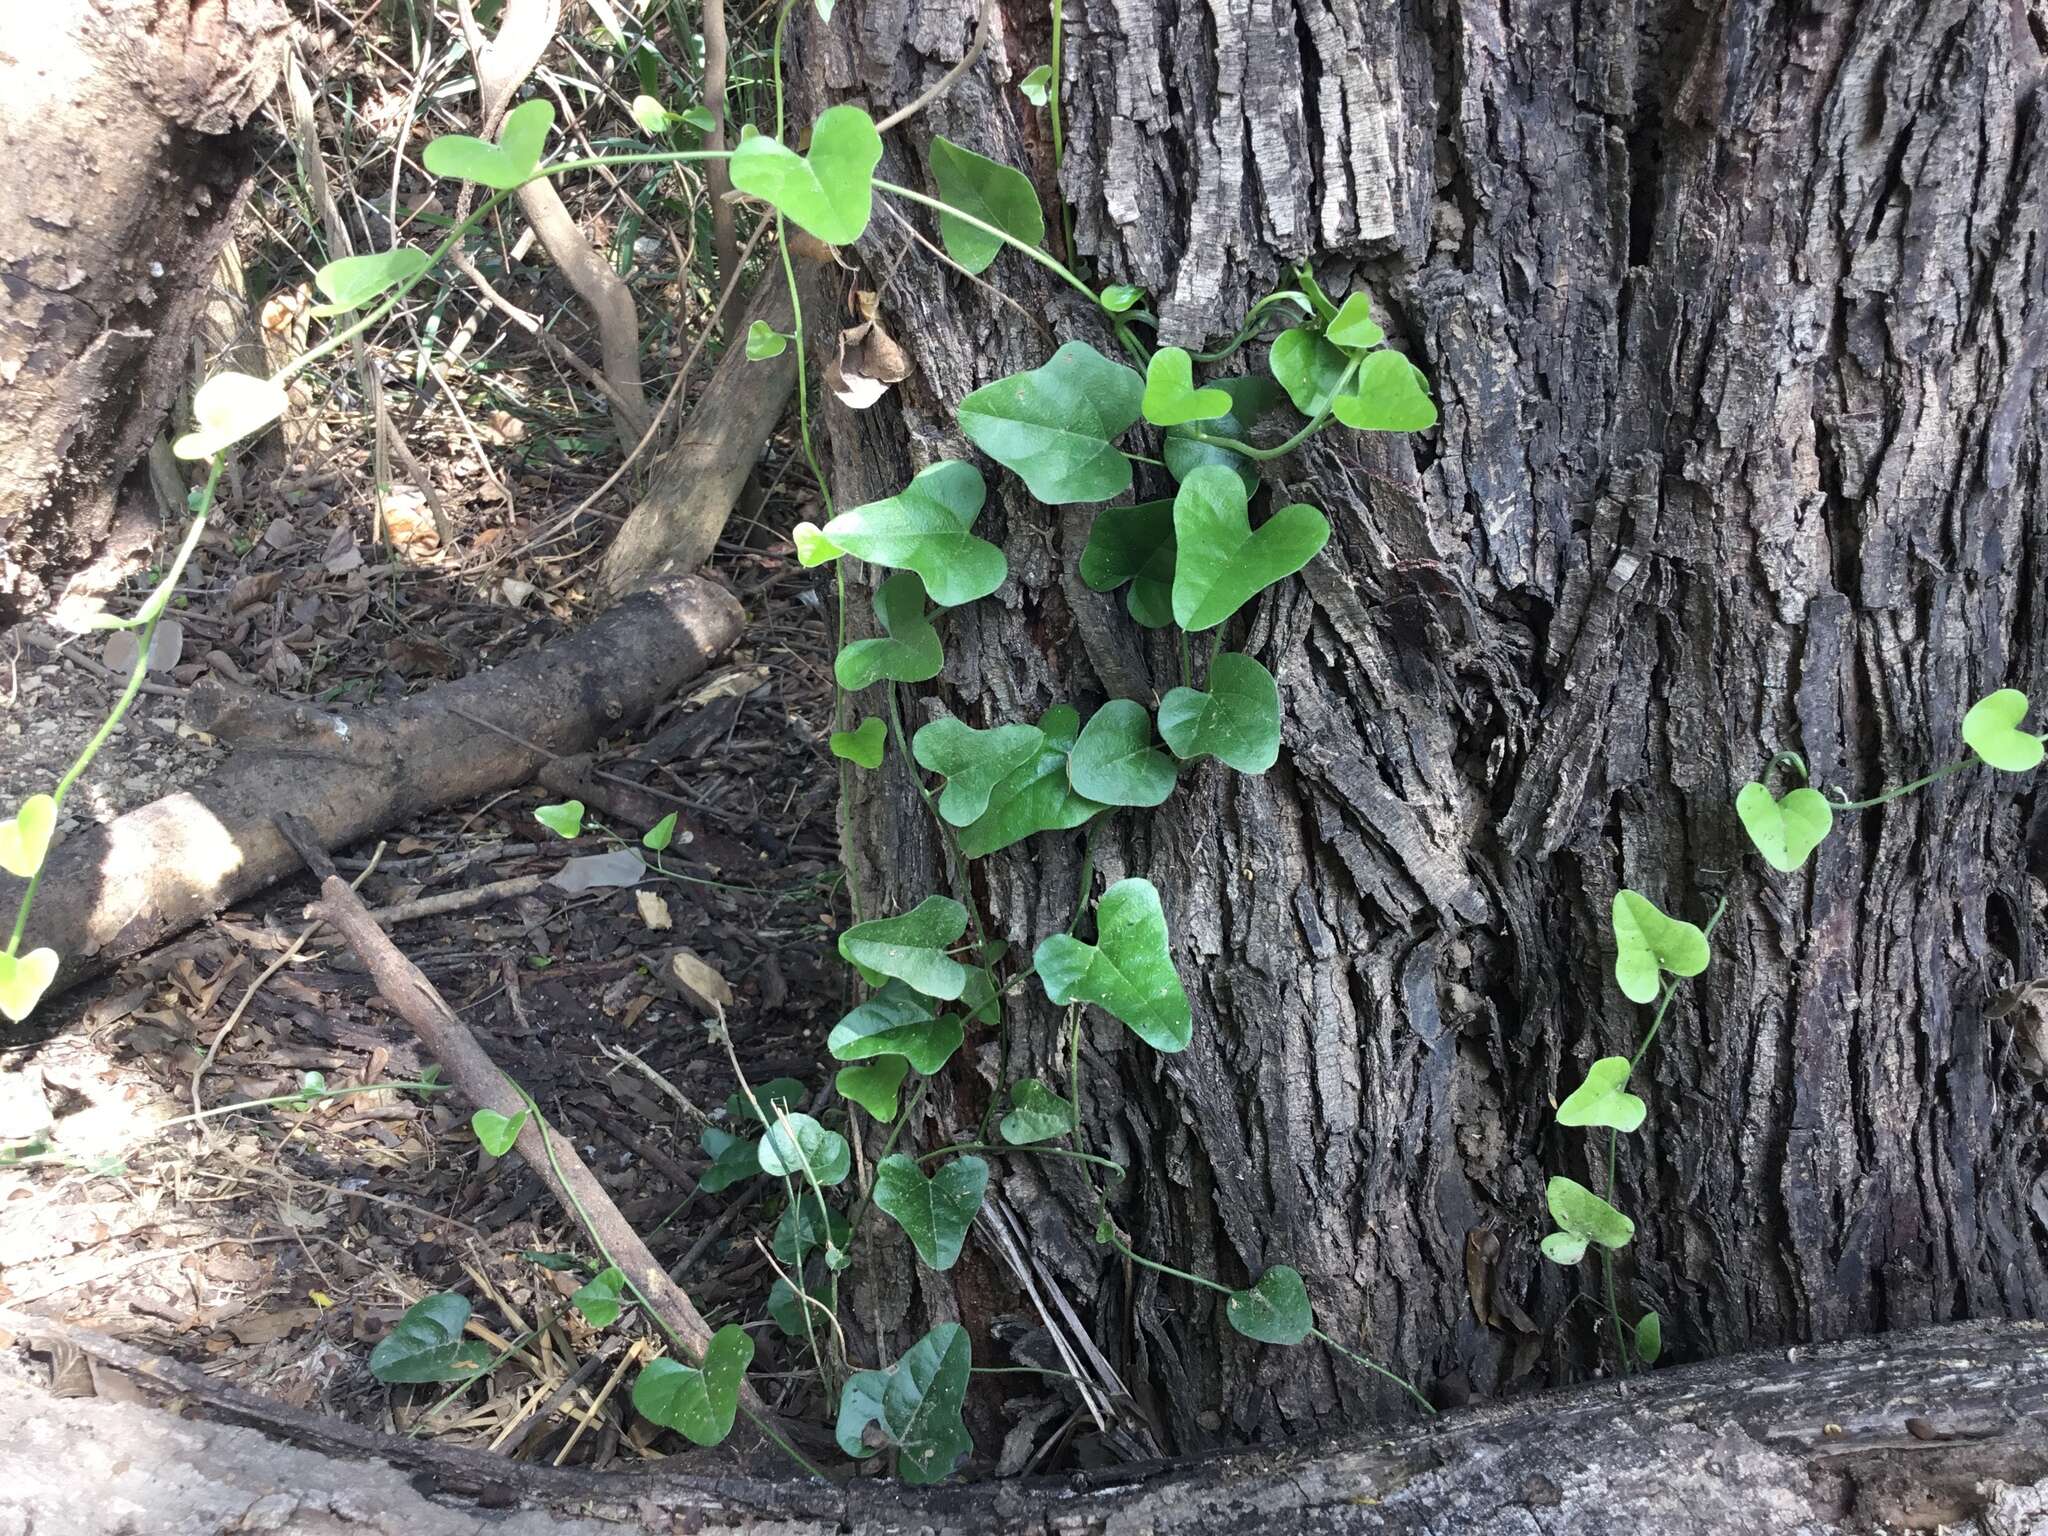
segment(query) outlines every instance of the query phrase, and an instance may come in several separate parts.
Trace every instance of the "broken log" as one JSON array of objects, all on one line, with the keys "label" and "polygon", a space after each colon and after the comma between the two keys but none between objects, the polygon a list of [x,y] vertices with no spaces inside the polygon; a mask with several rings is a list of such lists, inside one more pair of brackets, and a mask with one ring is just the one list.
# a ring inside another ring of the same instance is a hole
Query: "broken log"
[{"label": "broken log", "polygon": [[[570,636],[478,673],[391,704],[356,711],[262,699],[215,723],[242,742],[232,757],[198,784],[67,838],[49,855],[23,947],[52,946],[63,959],[52,996],[300,869],[302,863],[273,823],[281,811],[303,816],[324,848],[340,847],[439,807],[466,802],[529,779],[552,756],[577,754],[638,721],[730,647],[743,625],[739,605],[727,591],[702,578],[684,578],[638,593]],[[13,911],[24,882],[0,876],[0,910]]]}]

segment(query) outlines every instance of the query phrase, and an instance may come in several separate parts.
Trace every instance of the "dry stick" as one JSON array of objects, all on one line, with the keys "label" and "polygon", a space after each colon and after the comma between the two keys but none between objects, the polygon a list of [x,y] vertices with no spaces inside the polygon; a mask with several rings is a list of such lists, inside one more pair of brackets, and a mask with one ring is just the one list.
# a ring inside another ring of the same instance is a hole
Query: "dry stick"
[{"label": "dry stick", "polygon": [[545,884],[545,876],[527,875],[490,882],[480,886],[410,900],[372,911],[369,916],[382,927],[426,917],[456,913],[534,893]]},{"label": "dry stick", "polygon": [[[525,1099],[488,1057],[471,1032],[423,974],[396,947],[345,882],[304,822],[288,813],[276,817],[279,830],[321,882],[319,901],[308,910],[335,930],[362,961],[378,989],[447,1073],[449,1082],[468,1102],[513,1120],[529,1108]],[[712,1332],[683,1289],[671,1280],[569,1141],[544,1125],[539,1115],[527,1115],[515,1146],[526,1163],[566,1210],[588,1223],[593,1240],[627,1275],[664,1327],[701,1361]],[[770,1420],[770,1410],[749,1383],[741,1383],[741,1402],[755,1414]]]},{"label": "dry stick", "polygon": [[[701,29],[704,50],[701,93],[712,123],[704,138],[704,148],[713,152],[726,149],[725,112],[729,50],[724,0],[702,0]],[[706,181],[711,203],[715,259],[719,278],[729,283],[739,270],[732,209],[725,196],[731,188],[729,166],[722,158],[708,162]]]}]

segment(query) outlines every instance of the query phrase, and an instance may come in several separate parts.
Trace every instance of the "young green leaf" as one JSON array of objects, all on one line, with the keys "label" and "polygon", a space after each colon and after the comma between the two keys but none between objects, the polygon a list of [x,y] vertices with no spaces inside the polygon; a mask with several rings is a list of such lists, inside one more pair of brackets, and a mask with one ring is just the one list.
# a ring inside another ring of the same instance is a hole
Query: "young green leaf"
[{"label": "young green leaf", "polygon": [[1660,970],[1681,978],[1701,974],[1711,957],[1704,933],[1692,923],[1669,917],[1639,892],[1624,888],[1613,897],[1611,923],[1617,949],[1615,976],[1622,993],[1637,1003],[1651,1003],[1658,995]]},{"label": "young green leaf", "polygon": [[1655,1310],[1647,1313],[1638,1321],[1635,1331],[1635,1343],[1637,1354],[1645,1365],[1654,1365],[1661,1356],[1663,1342],[1660,1316]]},{"label": "young green leaf", "polygon": [[706,1348],[700,1369],[667,1358],[653,1361],[641,1371],[632,1390],[632,1406],[646,1419],[679,1431],[696,1445],[711,1446],[721,1443],[730,1432],[736,1416],[740,1387],[755,1352],[752,1338],[737,1324],[721,1326]]},{"label": "young green leaf", "polygon": [[1167,928],[1158,893],[1148,880],[1127,877],[1108,888],[1097,907],[1097,944],[1087,944],[1063,933],[1045,939],[1034,952],[1034,967],[1050,999],[1058,1007],[1077,1001],[1094,1003],[1125,1023],[1141,1039],[1163,1053],[1184,1050],[1193,1032],[1191,1011],[1170,957]]},{"label": "young green leaf", "polygon": [[894,977],[928,996],[950,1001],[961,997],[968,975],[968,969],[945,952],[963,936],[969,923],[966,909],[951,898],[933,895],[906,914],[854,924],[839,935],[838,948],[842,957],[872,977]]},{"label": "young green leaf", "polygon": [[842,1018],[828,1036],[827,1050],[840,1061],[858,1061],[893,1054],[906,1058],[914,1069],[927,1076],[937,1073],[965,1038],[961,1018],[950,1014],[938,1017],[927,1003],[901,982],[893,981]]},{"label": "young green leaf", "polygon": [[1111,284],[1104,287],[1098,296],[1098,301],[1102,309],[1111,314],[1123,314],[1134,308],[1145,297],[1145,290],[1138,286],[1126,284]]},{"label": "young green leaf", "polygon": [[1737,814],[1758,852],[1771,867],[1782,872],[1796,872],[1832,829],[1833,808],[1824,796],[1810,787],[1794,788],[1782,800],[1774,798],[1765,784],[1753,782],[1744,785],[1734,801]]},{"label": "young green leaf", "polygon": [[1618,1055],[1600,1058],[1591,1065],[1584,1080],[1557,1108],[1558,1124],[1569,1127],[1607,1126],[1623,1132],[1632,1132],[1639,1128],[1647,1114],[1644,1100],[1624,1089],[1632,1070],[1630,1058]]},{"label": "young green leaf", "polygon": [[388,290],[418,277],[430,267],[429,254],[412,246],[400,246],[390,250],[341,258],[323,266],[315,273],[315,284],[329,301],[308,310],[310,318],[324,318],[358,308]]},{"label": "young green leaf", "polygon": [[536,820],[560,837],[572,840],[580,836],[585,807],[579,799],[535,807],[534,815]]},{"label": "young green leaf", "polygon": [[1369,353],[1360,364],[1352,387],[1333,401],[1330,409],[1338,421],[1354,429],[1405,432],[1425,430],[1438,422],[1438,410],[1428,394],[1426,376],[1403,355],[1389,349]]},{"label": "young green leaf", "polygon": [[625,1281],[624,1273],[616,1266],[609,1266],[595,1275],[592,1279],[570,1295],[569,1301],[592,1328],[605,1328],[616,1322],[622,1311],[621,1299]]},{"label": "young green leaf", "polygon": [[1150,807],[1162,803],[1172,794],[1178,770],[1172,758],[1154,746],[1153,720],[1142,704],[1132,700],[1112,700],[1101,707],[1083,728],[1069,758],[1069,780],[1076,793],[1103,804]]},{"label": "young green leaf", "polygon": [[1325,336],[1329,343],[1345,351],[1358,352],[1378,346],[1384,339],[1384,330],[1371,318],[1369,302],[1363,293],[1350,294],[1326,327]]},{"label": "young green leaf", "polygon": [[1226,1303],[1226,1318],[1232,1328],[1241,1335],[1261,1342],[1285,1345],[1299,1345],[1313,1328],[1313,1314],[1301,1274],[1291,1266],[1279,1265],[1267,1269],[1252,1288],[1231,1291]]},{"label": "young green leaf", "polygon": [[666,133],[672,116],[656,97],[644,93],[635,96],[630,105],[629,111],[636,125],[645,133],[651,136],[658,136]]},{"label": "young green leaf", "polygon": [[485,1150],[493,1156],[502,1158],[513,1148],[528,1117],[528,1110],[522,1109],[510,1118],[489,1109],[478,1109],[471,1117],[472,1130]]},{"label": "young green leaf", "polygon": [[1351,362],[1346,353],[1312,328],[1298,327],[1285,330],[1273,341],[1269,353],[1269,369],[1273,378],[1282,386],[1300,415],[1313,418],[1324,412]]},{"label": "young green leaf", "polygon": [[1966,713],[1961,728],[1965,744],[1986,764],[2001,771],[2026,772],[2041,764],[2044,756],[2044,739],[2017,728],[2030,706],[2026,694],[2010,688],[1996,691],[1973,705]]},{"label": "young green leaf", "polygon": [[1585,1255],[1589,1240],[1582,1235],[1560,1231],[1549,1233],[1538,1246],[1545,1257],[1562,1266],[1569,1266],[1577,1263]]},{"label": "young green leaf", "polygon": [[1257,423],[1285,397],[1272,379],[1259,375],[1216,380],[1210,387],[1228,395],[1232,402],[1229,413],[1217,419],[1168,428],[1163,437],[1163,459],[1176,481],[1184,481],[1193,470],[1208,463],[1232,470],[1244,483],[1248,493],[1257,489],[1261,479],[1257,463],[1234,450],[1194,440],[1194,433],[1247,441]]},{"label": "young green leaf", "polygon": [[875,593],[874,610],[886,636],[852,641],[835,658],[835,675],[841,687],[852,693],[884,679],[906,682],[924,681],[937,676],[945,664],[939,639],[925,612],[925,590],[921,579],[913,572],[902,572],[884,581]]},{"label": "young green leaf", "polygon": [[373,1377],[388,1384],[430,1383],[464,1379],[486,1368],[493,1356],[480,1341],[466,1338],[464,1329],[472,1308],[466,1298],[450,1292],[427,1296],[411,1306],[371,1353],[369,1365]]},{"label": "young green leaf", "polygon": [[1006,574],[1006,560],[1000,548],[970,533],[985,500],[985,485],[980,471],[966,462],[943,460],[924,468],[898,495],[844,511],[824,525],[822,536],[838,549],[875,564],[917,572],[933,602],[945,608],[984,598],[1001,586]]},{"label": "young green leaf", "polygon": [[1302,503],[1279,508],[1255,532],[1249,524],[1247,492],[1240,478],[1216,465],[1197,467],[1181,485],[1173,503],[1177,551],[1172,607],[1176,624],[1193,633],[1223,624],[1262,589],[1302,569],[1326,544],[1331,528],[1319,510]]},{"label": "young green leaf", "polygon": [[23,801],[14,817],[0,823],[0,869],[24,879],[33,877],[41,869],[54,833],[58,805],[50,794],[38,793]]},{"label": "young green leaf", "polygon": [[886,726],[881,716],[873,716],[864,720],[852,731],[834,731],[829,738],[830,749],[835,757],[852,761],[863,768],[878,769],[885,754]]},{"label": "young green leaf", "polygon": [[511,110],[503,120],[496,145],[468,135],[446,135],[427,143],[421,159],[426,170],[434,176],[474,182],[498,190],[509,190],[529,179],[538,167],[554,117],[553,103],[544,97],[536,97]]},{"label": "young green leaf", "polygon": [[1111,499],[1129,488],[1133,480],[1130,462],[1113,442],[1140,417],[1144,383],[1132,369],[1107,359],[1085,342],[1069,341],[1040,367],[1001,379],[966,396],[955,411],[963,431],[978,447],[1022,478],[1035,498],[1050,505]]},{"label": "young green leaf", "polygon": [[273,380],[234,372],[225,372],[209,378],[193,396],[194,429],[176,439],[172,449],[174,456],[186,460],[208,459],[242,439],[258,433],[285,414],[290,402],[283,388]]},{"label": "young green leaf", "polygon": [[1076,1122],[1072,1104],[1035,1079],[1024,1079],[1010,1085],[1011,1112],[1000,1121],[999,1130],[1004,1141],[1012,1145],[1031,1145],[1071,1133]]},{"label": "young green leaf", "polygon": [[1189,688],[1172,688],[1162,700],[1158,715],[1159,734],[1183,761],[1211,754],[1241,773],[1259,774],[1274,766],[1281,737],[1279,697],[1274,677],[1256,659],[1237,653],[1219,653],[1211,663],[1207,693]]},{"label": "young green leaf", "polygon": [[1194,388],[1191,355],[1180,347],[1165,347],[1156,352],[1149,362],[1141,404],[1143,419],[1156,425],[1167,426],[1217,419],[1230,413],[1232,398],[1220,388]]},{"label": "young green leaf", "polygon": [[907,1058],[894,1054],[881,1056],[866,1064],[841,1068],[835,1075],[835,1086],[840,1095],[863,1108],[876,1120],[885,1124],[893,1122],[898,1111],[900,1087],[911,1066]]},{"label": "young green leaf", "polygon": [[1048,104],[1051,78],[1051,68],[1049,64],[1041,64],[1026,74],[1019,83],[1019,90],[1033,106],[1044,107]]},{"label": "young green leaf", "polygon": [[[970,1339],[961,1324],[947,1323],[934,1328],[888,1370],[856,1372],[845,1384],[834,1438],[848,1456],[864,1457],[883,1447],[894,1446],[900,1453],[899,1470],[904,1483],[919,1486],[940,1482],[974,1446],[960,1415],[972,1368]],[[878,1427],[880,1446],[871,1445],[866,1436],[871,1424]]]},{"label": "young green leaf", "polygon": [[789,340],[787,335],[776,330],[765,321],[755,320],[750,325],[745,342],[745,355],[749,361],[769,360],[779,356],[787,349]]},{"label": "young green leaf", "polygon": [[1125,604],[1133,619],[1145,628],[1163,628],[1171,623],[1171,589],[1175,560],[1171,501],[1160,500],[1103,509],[1096,517],[1079,564],[1081,579],[1092,590],[1106,592],[1130,582]]},{"label": "young green leaf", "polygon": [[805,1173],[819,1185],[827,1188],[843,1182],[851,1170],[851,1151],[845,1139],[807,1114],[786,1114],[769,1126],[760,1143],[758,1155],[761,1171],[775,1177],[802,1177]]},{"label": "young green leaf", "polygon": [[742,1138],[708,1125],[700,1132],[699,1144],[712,1162],[699,1179],[699,1186],[705,1193],[717,1193],[759,1173],[759,1140]]},{"label": "young green leaf", "polygon": [[[1032,247],[1044,238],[1044,221],[1036,190],[1024,173],[934,135],[929,151],[930,164],[942,201]],[[1002,241],[950,214],[940,214],[939,227],[946,250],[961,267],[976,275],[985,270],[1002,250]]]},{"label": "young green leaf", "polygon": [[672,844],[679,814],[671,811],[641,836],[642,845],[650,850],[658,853],[666,850]]},{"label": "young green leaf", "polygon": [[796,525],[792,532],[792,539],[800,565],[806,568],[812,568],[840,557],[844,552],[825,539],[820,528],[806,520]]},{"label": "young green leaf", "polygon": [[809,1253],[823,1246],[828,1253],[844,1249],[851,1239],[850,1224],[840,1212],[822,1204],[814,1191],[800,1185],[797,1200],[784,1207],[771,1240],[771,1251],[780,1263],[799,1268]]},{"label": "young green leaf", "polygon": [[1633,1237],[1635,1228],[1631,1219],[1584,1186],[1568,1178],[1552,1177],[1546,1187],[1546,1198],[1552,1216],[1564,1233],[1587,1239],[1611,1250],[1624,1247]]},{"label": "young green leaf", "polygon": [[988,811],[960,832],[961,853],[970,860],[998,851],[1036,833],[1077,828],[1105,808],[1075,792],[1069,782],[1069,758],[1080,731],[1078,712],[1068,705],[1054,705],[1037,722],[1045,743],[1039,755],[1016,769],[992,789]]},{"label": "young green leaf", "polygon": [[919,765],[948,779],[938,801],[940,815],[954,827],[966,827],[985,814],[995,787],[1023,765],[1036,759],[1044,745],[1044,733],[1036,726],[1014,723],[983,730],[948,717],[922,726],[912,739],[912,755]]},{"label": "young green leaf", "polygon": [[809,153],[802,157],[770,136],[758,135],[742,140],[728,164],[733,188],[763,200],[800,227],[828,245],[849,245],[864,233],[872,212],[873,173],[882,156],[882,143],[870,115],[854,105],[840,105],[827,109],[813,124]]},{"label": "young green leaf", "polygon": [[953,1159],[928,1179],[912,1157],[896,1152],[875,1167],[874,1204],[903,1228],[926,1267],[939,1271],[949,1270],[959,1257],[968,1230],[980,1208],[988,1177],[988,1164],[972,1154]]}]

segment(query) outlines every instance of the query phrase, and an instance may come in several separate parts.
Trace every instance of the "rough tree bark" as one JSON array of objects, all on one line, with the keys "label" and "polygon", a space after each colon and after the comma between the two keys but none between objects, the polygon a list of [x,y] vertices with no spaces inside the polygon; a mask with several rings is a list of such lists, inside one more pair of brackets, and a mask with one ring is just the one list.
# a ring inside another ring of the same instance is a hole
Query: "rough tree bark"
[{"label": "rough tree bark", "polygon": [[[2048,1307],[2041,1055],[1986,1003],[2040,971],[2044,806],[2023,781],[1976,769],[1883,811],[1844,818],[1803,876],[1772,876],[1749,858],[1729,801],[1779,746],[1803,750],[1818,781],[1865,793],[1956,757],[1962,709],[1997,685],[2043,690],[2042,281],[2041,7],[1956,0],[1451,5],[1432,0],[1233,6],[1085,1],[1067,8],[1065,190],[1081,261],[1154,294],[1162,342],[1212,346],[1299,259],[1336,293],[1358,288],[1436,385],[1443,425],[1411,440],[1334,432],[1276,468],[1273,489],[1329,513],[1330,548],[1227,632],[1280,678],[1286,746],[1262,779],[1200,767],[1158,812],[1117,814],[1099,836],[1096,882],[1144,873],[1161,887],[1196,1025],[1189,1051],[1163,1059],[1095,1016],[1082,1059],[1090,1141],[1130,1166],[1114,1207],[1141,1252],[1239,1284],[1274,1262],[1300,1268],[1329,1331],[1454,1396],[1576,1378],[1596,1362],[1587,1276],[1538,1259],[1546,1175],[1603,1183],[1602,1140],[1556,1130],[1549,1108],[1595,1056],[1629,1050],[1647,1020],[1613,988],[1606,910],[1624,883],[1697,920],[1731,894],[1711,971],[1681,993],[1641,1089],[1652,1118],[1622,1149],[1618,1201],[1640,1223],[1620,1284],[1685,1357]],[[1252,1347],[1229,1333],[1214,1297],[1113,1264],[1089,1242],[1095,1200],[1071,1164],[1007,1158],[995,1184],[1173,1449],[1319,1430],[1394,1407],[1389,1391],[1323,1353]],[[1075,575],[1094,507],[1044,510],[999,471],[979,531],[1004,543],[1011,581],[943,623],[948,672],[908,701],[912,724],[945,711],[982,726],[1174,686],[1177,658]],[[1088,306],[1012,255],[990,272],[1042,325],[912,253],[884,314],[916,370],[873,412],[825,411],[833,489],[843,505],[890,493],[937,456],[973,457],[951,415],[960,396],[1079,337],[1116,352]],[[850,98],[879,114],[912,98],[967,47],[972,0],[852,1],[796,41],[808,112]],[[891,140],[881,175],[935,192],[921,162],[934,132],[1053,180],[1045,123],[1014,86],[1048,51],[1043,9],[1009,4],[986,60]],[[880,776],[850,775],[849,847],[868,916],[901,909],[946,881],[926,816],[894,759]],[[958,1315],[989,1359],[988,1317],[1016,1305],[1004,1275],[973,1253],[952,1276],[917,1279],[899,1255],[865,1257],[854,1312],[885,1335]],[[1083,837],[1042,835],[974,866],[974,897],[1018,953],[1069,921]],[[1008,1008],[1006,1074],[1064,1082],[1056,1014],[1025,991]],[[972,1129],[995,1084],[997,1052],[969,1044],[924,1135]],[[878,217],[857,257],[885,273],[903,234]],[[805,306],[822,345],[842,293]],[[855,574],[851,612],[862,633],[873,573]]]},{"label": "rough tree bark", "polygon": [[[66,0],[58,5],[0,5],[0,75],[7,104],[0,116],[0,151],[9,172],[0,182],[0,590],[0,627],[38,607],[96,553],[113,525],[122,482],[141,460],[192,364],[189,349],[217,257],[231,233],[255,161],[241,127],[270,92],[286,53],[289,21],[277,0]],[[134,480],[138,516],[153,530],[157,516],[145,475]]]}]

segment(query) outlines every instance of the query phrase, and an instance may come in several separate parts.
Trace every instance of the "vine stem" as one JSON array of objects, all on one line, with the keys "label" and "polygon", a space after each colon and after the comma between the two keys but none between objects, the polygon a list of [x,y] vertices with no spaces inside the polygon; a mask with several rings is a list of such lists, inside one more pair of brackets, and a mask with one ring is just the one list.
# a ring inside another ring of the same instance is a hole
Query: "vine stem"
[{"label": "vine stem", "polygon": [[1268,461],[1285,456],[1320,431],[1330,418],[1336,401],[1359,367],[1359,359],[1352,358],[1315,416],[1302,428],[1283,442],[1270,448],[1260,448],[1237,439],[1190,429],[1190,440],[1236,452],[1255,460]]},{"label": "vine stem", "polygon": [[1099,297],[1090,286],[1050,254],[1026,243],[998,227],[937,199],[903,186],[878,178],[872,182],[877,190],[952,217],[996,239],[1044,267],[1099,307]]},{"label": "vine stem", "polygon": [[929,1162],[948,1155],[984,1152],[1042,1155],[1068,1158],[1106,1168],[1120,1178],[1127,1172],[1120,1164],[1098,1155],[1061,1148],[1030,1145],[1015,1146],[977,1141],[953,1144],[917,1156],[916,1161],[920,1163]]},{"label": "vine stem", "polygon": [[1862,811],[1883,805],[1950,777],[1973,765],[1976,760],[1973,756],[1966,756],[1948,764],[1920,778],[1860,801],[1830,800],[1831,807],[1837,812]]}]

